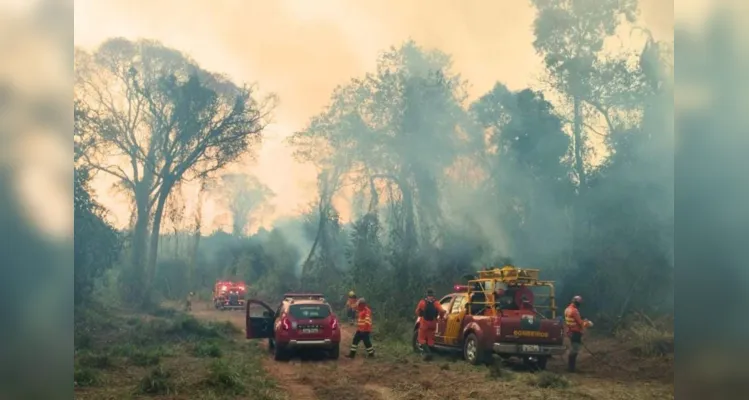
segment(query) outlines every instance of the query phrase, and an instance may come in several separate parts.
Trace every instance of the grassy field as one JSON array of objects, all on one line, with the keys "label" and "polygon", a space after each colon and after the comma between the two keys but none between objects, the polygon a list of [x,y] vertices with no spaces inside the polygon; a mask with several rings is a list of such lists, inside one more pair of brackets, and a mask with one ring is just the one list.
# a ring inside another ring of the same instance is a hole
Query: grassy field
[{"label": "grassy field", "polygon": [[98,309],[77,316],[75,364],[75,399],[121,399],[145,397],[171,399],[224,399],[228,398],[268,400],[286,398],[262,367],[263,352],[256,343],[237,340],[239,329],[230,323],[207,322],[167,309],[158,310],[151,314],[136,314],[126,310]]},{"label": "grassy field", "polygon": [[[407,329],[399,330],[386,324],[375,333],[376,359],[341,359],[336,361],[312,358],[295,359],[289,362],[275,362],[269,355],[264,341],[246,341],[240,333],[244,314],[237,312],[220,312],[199,304],[190,316],[166,307],[146,315],[120,309],[94,310],[78,316],[75,363],[76,399],[168,398],[173,399],[275,399],[392,400],[527,399],[673,399],[673,337],[653,329],[634,330],[619,338],[591,339],[586,346],[597,355],[584,353],[578,361],[583,373],[572,375],[565,373],[563,359],[552,359],[546,372],[534,373],[517,364],[496,361],[492,366],[470,366],[455,355],[443,355],[428,363],[422,361],[410,348]],[[353,327],[344,326],[342,349],[346,349],[353,333]]]}]

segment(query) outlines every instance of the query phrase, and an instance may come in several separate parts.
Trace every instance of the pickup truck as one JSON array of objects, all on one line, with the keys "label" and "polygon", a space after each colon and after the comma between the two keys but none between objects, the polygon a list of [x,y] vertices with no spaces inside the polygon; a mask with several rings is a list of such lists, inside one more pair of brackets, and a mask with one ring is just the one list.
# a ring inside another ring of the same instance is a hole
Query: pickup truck
[{"label": "pickup truck", "polygon": [[[506,287],[502,290],[503,298],[509,297],[512,301],[501,303],[498,295],[496,304],[493,289],[488,297],[485,290],[477,291],[456,286],[456,289],[465,289],[442,297],[439,301],[446,312],[444,317],[438,318],[435,339],[435,350],[447,350],[462,351],[465,360],[474,365],[492,362],[494,353],[503,358],[516,357],[538,369],[545,369],[550,356],[563,354],[566,350],[564,343],[564,328],[562,322],[553,318],[547,318],[538,312],[526,296],[533,297],[528,288],[524,286]],[[417,318],[414,326],[413,339],[414,349],[418,351],[417,335],[421,318]],[[484,285],[497,287],[497,281],[492,285]]]}]

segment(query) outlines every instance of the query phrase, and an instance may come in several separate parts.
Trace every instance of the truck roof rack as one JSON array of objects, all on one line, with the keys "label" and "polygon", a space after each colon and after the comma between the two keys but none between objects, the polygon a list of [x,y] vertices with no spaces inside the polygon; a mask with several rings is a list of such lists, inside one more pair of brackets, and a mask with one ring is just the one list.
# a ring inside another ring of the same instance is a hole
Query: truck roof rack
[{"label": "truck roof rack", "polygon": [[478,279],[495,279],[500,280],[506,283],[528,283],[532,284],[539,281],[539,269],[518,268],[508,265],[501,268],[495,268],[482,271],[479,271],[479,275]]},{"label": "truck roof rack", "polygon": [[314,300],[325,301],[324,295],[320,293],[285,293],[284,296],[284,301],[289,301],[293,303],[296,300]]}]

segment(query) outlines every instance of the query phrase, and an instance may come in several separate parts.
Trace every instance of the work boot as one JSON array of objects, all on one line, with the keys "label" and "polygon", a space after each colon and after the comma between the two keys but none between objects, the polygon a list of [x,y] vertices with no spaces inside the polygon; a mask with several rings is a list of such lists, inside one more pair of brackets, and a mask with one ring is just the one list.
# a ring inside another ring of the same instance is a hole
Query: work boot
[{"label": "work boot", "polygon": [[367,350],[367,358],[373,358],[375,357],[375,353],[373,348],[370,352],[370,350]]},{"label": "work boot", "polygon": [[576,372],[576,364],[577,354],[572,354],[568,356],[568,371],[572,373]]},{"label": "work boot", "polygon": [[422,356],[424,361],[431,361],[432,359],[432,351],[430,347],[425,344],[421,345],[422,352]]},{"label": "work boot", "polygon": [[356,352],[354,351],[350,351],[348,355],[347,354],[347,358],[354,359],[356,354]]}]

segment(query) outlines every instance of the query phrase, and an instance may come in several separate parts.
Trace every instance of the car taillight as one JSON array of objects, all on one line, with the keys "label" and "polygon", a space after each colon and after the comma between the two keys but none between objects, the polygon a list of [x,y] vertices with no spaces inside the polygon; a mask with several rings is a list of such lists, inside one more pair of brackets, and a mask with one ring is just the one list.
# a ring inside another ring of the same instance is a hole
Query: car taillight
[{"label": "car taillight", "polygon": [[331,329],[335,330],[336,329],[338,328],[338,320],[336,318],[332,318],[331,323]]},{"label": "car taillight", "polygon": [[291,325],[290,322],[287,318],[283,318],[281,322],[281,326],[283,330],[289,330]]}]

